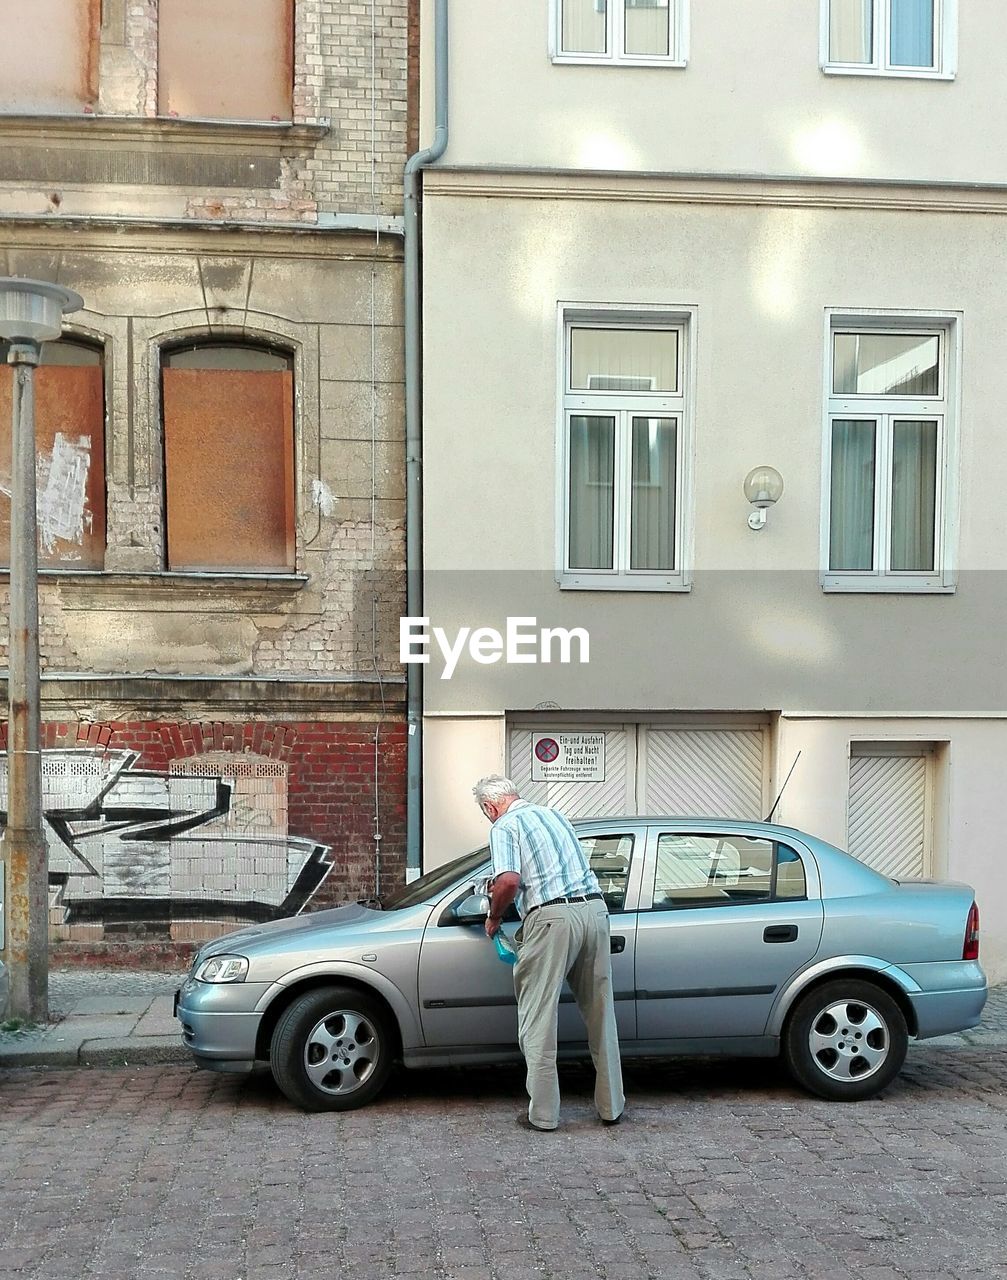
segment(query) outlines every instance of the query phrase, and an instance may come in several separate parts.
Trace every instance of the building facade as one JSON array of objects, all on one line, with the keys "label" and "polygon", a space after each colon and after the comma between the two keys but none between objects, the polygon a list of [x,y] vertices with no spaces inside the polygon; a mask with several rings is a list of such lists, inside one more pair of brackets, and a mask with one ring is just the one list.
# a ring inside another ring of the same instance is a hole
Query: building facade
[{"label": "building facade", "polygon": [[[493,643],[464,647],[451,676],[434,645],[424,679],[424,817],[428,866],[486,838],[468,788],[481,773],[504,768],[534,797],[583,816],[629,812],[765,817],[789,776],[775,820],[811,830],[896,877],[945,876],[974,884],[984,919],[984,960],[993,977],[1007,977],[1007,885],[998,848],[998,802],[1007,762],[1007,687],[1001,637],[1007,617],[999,478],[1007,472],[997,412],[1007,167],[967,123],[1004,114],[996,55],[1007,21],[996,1],[783,0],[767,23],[762,8],[737,0],[709,7],[684,0],[517,0],[507,7],[455,6],[451,14],[451,113],[448,152],[424,178],[424,614],[450,638],[463,627],[532,632],[510,663]],[[760,517],[742,491],[746,475],[767,465],[783,477],[783,496]],[[533,639],[543,626],[571,632],[566,663],[560,646]],[[425,57],[433,16],[424,8]]]},{"label": "building facade", "polygon": [[[347,6],[332,0],[42,0],[8,24],[0,62],[0,216],[4,273],[56,281],[82,294],[86,309],[68,318],[62,342],[47,345],[36,377],[43,686],[43,798],[49,847],[52,936],[58,956],[182,949],[231,925],[374,893],[402,876],[404,827],[403,684],[395,646],[404,568],[402,427],[401,174],[407,151],[407,0]],[[10,372],[0,386],[0,424],[10,422]],[[9,426],[0,425],[0,470],[9,469]]]}]

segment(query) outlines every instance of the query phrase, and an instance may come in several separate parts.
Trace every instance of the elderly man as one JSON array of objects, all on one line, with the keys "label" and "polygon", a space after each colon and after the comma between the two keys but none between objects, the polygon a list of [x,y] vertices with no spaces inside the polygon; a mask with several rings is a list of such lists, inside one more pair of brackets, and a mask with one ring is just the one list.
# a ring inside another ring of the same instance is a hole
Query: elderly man
[{"label": "elderly man", "polygon": [[560,1098],[556,1065],[558,1005],[564,979],[568,980],[587,1028],[589,1045],[596,1071],[595,1104],[604,1124],[618,1124],[625,1104],[613,998],[608,913],[597,880],[569,822],[559,811],[522,800],[514,783],[498,774],[481,779],[472,790],[484,814],[493,823],[490,839],[493,873],[486,933],[493,938],[507,909],[515,900],[523,923],[517,933],[518,957],[514,972],[520,1043],[527,1067],[528,1115],[517,1118],[521,1126],[549,1132],[559,1125]]}]

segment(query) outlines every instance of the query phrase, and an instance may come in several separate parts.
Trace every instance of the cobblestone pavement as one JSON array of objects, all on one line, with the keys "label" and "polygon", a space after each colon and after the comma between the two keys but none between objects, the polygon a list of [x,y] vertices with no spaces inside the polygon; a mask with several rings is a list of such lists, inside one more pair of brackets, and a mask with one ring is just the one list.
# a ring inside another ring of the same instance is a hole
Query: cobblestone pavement
[{"label": "cobblestone pavement", "polygon": [[857,1105],[828,1104],[797,1093],[773,1062],[704,1062],[628,1069],[629,1110],[622,1126],[603,1129],[592,1116],[589,1075],[581,1069],[564,1072],[564,1126],[554,1134],[528,1134],[513,1123],[523,1100],[521,1073],[511,1070],[402,1074],[375,1106],[345,1115],[307,1115],[288,1106],[267,1077],[229,1077],[181,1069],[14,1071],[0,1075],[0,1280],[288,1280],[294,1276],[342,1280],[410,1276],[420,1280],[523,1280],[527,1278],[826,1280],[848,1273],[861,1280],[1007,1276],[1007,1059],[997,1048],[914,1048],[902,1076],[881,1099]]}]

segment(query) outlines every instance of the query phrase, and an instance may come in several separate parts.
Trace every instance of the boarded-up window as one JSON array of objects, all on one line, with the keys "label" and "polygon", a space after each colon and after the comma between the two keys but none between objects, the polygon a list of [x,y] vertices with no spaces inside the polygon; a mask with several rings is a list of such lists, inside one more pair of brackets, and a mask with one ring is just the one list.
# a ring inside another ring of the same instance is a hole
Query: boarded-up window
[{"label": "boarded-up window", "polygon": [[166,354],[162,373],[168,569],[174,570],[224,570],[245,571],[292,570],[295,562],[293,456],[293,384],[288,358],[255,348],[209,345]]},{"label": "boarded-up window", "polygon": [[223,119],[288,120],[292,118],[293,0],[160,0],[158,8],[159,34],[158,71],[159,98],[158,109],[161,115]]},{"label": "boarded-up window", "polygon": [[[100,351],[70,342],[45,343],[42,364],[35,372],[35,414],[38,550],[40,567],[103,569],[105,546],[104,390]],[[9,565],[12,455],[12,369],[4,364],[0,370],[0,555],[4,566]]]},{"label": "boarded-up window", "polygon": [[21,114],[75,113],[95,104],[97,97],[98,39],[100,20],[100,0],[33,0],[27,4],[3,4],[3,35],[0,41],[0,112]]}]

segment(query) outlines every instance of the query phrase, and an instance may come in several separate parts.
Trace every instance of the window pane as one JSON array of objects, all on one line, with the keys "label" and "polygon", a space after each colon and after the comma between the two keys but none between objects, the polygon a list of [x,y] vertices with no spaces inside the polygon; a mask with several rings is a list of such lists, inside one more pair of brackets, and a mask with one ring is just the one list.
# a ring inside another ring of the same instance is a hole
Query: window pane
[{"label": "window pane", "polygon": [[599,880],[600,887],[610,911],[622,911],[624,904],[633,844],[633,836],[625,835],[607,834],[580,838],[580,843],[589,860],[591,868]]},{"label": "window pane", "polygon": [[893,66],[934,67],[934,0],[891,0],[890,61]]},{"label": "window pane", "polygon": [[79,112],[97,103],[98,42],[101,19],[100,0],[33,0],[29,5],[5,5],[3,40],[0,46],[0,111],[24,114]]},{"label": "window pane", "polygon": [[193,346],[176,348],[163,353],[162,362],[165,367],[182,368],[279,371],[292,369],[293,362],[290,355],[261,347],[206,343]]},{"label": "window pane", "polygon": [[873,0],[830,0],[829,60],[836,63],[869,64],[873,62]]},{"label": "window pane", "polygon": [[574,327],[571,331],[571,389],[617,392],[675,392],[678,388],[678,333],[673,330],[650,330],[583,328]]},{"label": "window pane", "polygon": [[668,56],[670,52],[670,0],[625,0],[625,27],[624,40],[626,53],[635,55]]},{"label": "window pane", "polygon": [[161,115],[223,119],[291,120],[292,116],[293,58],[293,0],[158,0],[158,110]]},{"label": "window pane", "polygon": [[570,569],[611,569],[613,565],[614,491],[614,464],[615,418],[575,415],[570,418]]},{"label": "window pane", "polygon": [[[65,364],[45,363],[35,373],[37,485],[38,554],[40,567],[71,569],[103,569],[106,540],[106,501],[104,459],[104,371],[100,364],[70,363],[75,357],[64,350]],[[0,367],[0,560],[9,565],[11,463],[12,369]],[[88,359],[90,349],[80,348],[80,360]],[[43,348],[49,352],[63,343],[52,343]]]},{"label": "window pane", "polygon": [[657,860],[653,900],[654,909],[668,909],[677,907],[720,906],[736,902],[766,901],[770,897],[774,847],[772,841],[755,839],[733,834],[729,836],[661,834],[658,839]]},{"label": "window pane", "polygon": [[162,370],[168,568],[173,569],[289,570],[294,567],[293,412],[292,375],[287,371],[256,371],[168,367]]},{"label": "window pane", "polygon": [[795,851],[784,845],[777,845],[777,865],[776,898],[788,900],[801,899],[807,897],[806,876],[801,859]]},{"label": "window pane", "polygon": [[935,532],[938,423],[932,421],[896,421],[893,425],[891,570],[896,571],[933,571],[935,563]]},{"label": "window pane", "polygon": [[562,52],[607,53],[607,0],[562,0]]},{"label": "window pane", "polygon": [[677,420],[672,418],[633,417],[632,422],[632,506],[631,569],[673,570],[675,556],[677,446]]},{"label": "window pane", "polygon": [[875,477],[876,449],[876,422],[861,420],[834,420],[832,424],[832,454],[830,536],[830,569],[835,570],[873,570]]},{"label": "window pane", "polygon": [[834,394],[900,395],[939,395],[939,335],[865,333],[836,333],[834,337]]}]

